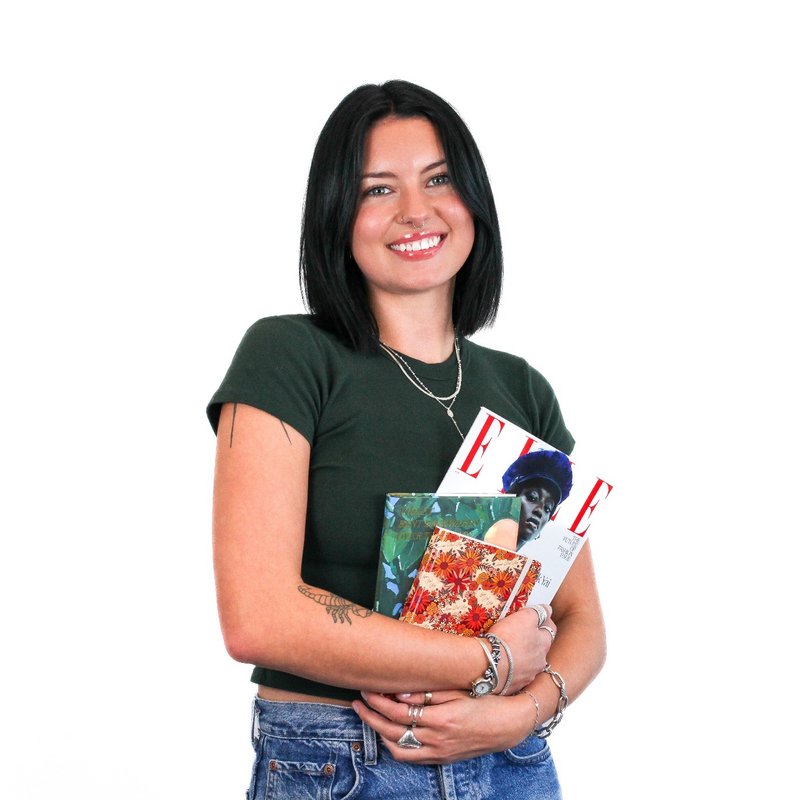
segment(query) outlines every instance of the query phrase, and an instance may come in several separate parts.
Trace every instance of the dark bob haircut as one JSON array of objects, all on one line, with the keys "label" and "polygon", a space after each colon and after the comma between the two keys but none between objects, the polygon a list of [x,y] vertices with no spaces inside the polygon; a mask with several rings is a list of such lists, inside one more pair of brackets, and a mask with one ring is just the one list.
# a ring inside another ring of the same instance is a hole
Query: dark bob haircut
[{"label": "dark bob haircut", "polygon": [[494,199],[479,149],[464,122],[448,103],[429,90],[405,81],[395,80],[379,85],[364,85],[349,93],[331,114],[320,134],[311,163],[302,222],[300,257],[300,275],[305,304],[315,319],[355,349],[367,353],[378,348],[378,329],[368,303],[365,281],[351,253],[351,235],[359,200],[366,136],[375,123],[392,115],[401,118],[424,117],[438,130],[452,184],[473,217],[475,232],[473,249],[457,275],[454,294],[453,321],[458,335],[470,335],[495,320],[502,284],[502,249]]}]

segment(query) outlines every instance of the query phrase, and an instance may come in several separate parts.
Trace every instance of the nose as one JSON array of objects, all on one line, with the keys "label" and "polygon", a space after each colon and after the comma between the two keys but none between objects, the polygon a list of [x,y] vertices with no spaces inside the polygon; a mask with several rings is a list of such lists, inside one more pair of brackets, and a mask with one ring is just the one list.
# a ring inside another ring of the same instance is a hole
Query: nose
[{"label": "nose", "polygon": [[427,220],[432,216],[432,212],[429,203],[423,192],[416,190],[407,190],[403,194],[399,207],[397,220],[400,225],[410,224],[414,229],[421,229]]},{"label": "nose", "polygon": [[418,230],[424,228],[427,217],[419,215],[414,216],[410,215],[404,216],[401,215],[398,221],[400,225],[410,224],[413,229]]},{"label": "nose", "polygon": [[541,501],[534,501],[529,503],[529,516],[535,516],[540,519],[544,510]]}]

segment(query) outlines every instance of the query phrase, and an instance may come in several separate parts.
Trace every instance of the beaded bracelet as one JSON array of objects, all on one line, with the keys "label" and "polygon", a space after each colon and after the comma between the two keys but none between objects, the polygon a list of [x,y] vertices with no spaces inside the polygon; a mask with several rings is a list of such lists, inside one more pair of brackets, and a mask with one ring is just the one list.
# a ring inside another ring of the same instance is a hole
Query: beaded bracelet
[{"label": "beaded bracelet", "polygon": [[477,640],[479,645],[482,647],[487,658],[489,669],[493,674],[495,683],[499,683],[499,675],[497,667],[500,657],[499,644],[493,644],[493,647],[491,651],[486,643],[485,643],[480,636]]}]

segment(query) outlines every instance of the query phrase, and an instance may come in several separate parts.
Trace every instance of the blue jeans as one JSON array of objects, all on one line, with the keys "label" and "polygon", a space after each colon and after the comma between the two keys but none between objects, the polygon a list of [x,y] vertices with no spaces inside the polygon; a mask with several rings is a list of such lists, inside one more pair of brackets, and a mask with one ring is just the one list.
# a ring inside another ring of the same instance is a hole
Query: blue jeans
[{"label": "blue jeans", "polygon": [[427,798],[434,800],[471,800],[511,798],[515,800],[562,800],[551,752],[545,740],[530,737],[512,749],[446,765],[433,766],[409,764],[394,760],[372,729],[364,725],[351,708],[318,703],[271,702],[255,698],[252,739],[256,755],[247,800],[383,800]]}]

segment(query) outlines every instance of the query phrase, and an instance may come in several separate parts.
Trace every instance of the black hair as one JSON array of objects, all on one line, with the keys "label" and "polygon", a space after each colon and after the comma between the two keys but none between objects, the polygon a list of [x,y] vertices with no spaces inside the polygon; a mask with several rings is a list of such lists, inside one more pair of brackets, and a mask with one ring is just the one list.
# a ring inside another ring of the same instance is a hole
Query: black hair
[{"label": "black hair", "polygon": [[369,306],[365,281],[351,253],[351,234],[359,200],[366,136],[375,123],[390,116],[404,118],[423,117],[430,121],[439,134],[453,187],[474,218],[475,237],[471,253],[457,274],[453,302],[453,320],[457,335],[469,335],[495,321],[502,285],[502,248],[495,204],[485,167],[474,139],[462,119],[448,103],[429,90],[406,81],[394,80],[378,85],[363,85],[346,96],[329,117],[317,141],[310,169],[302,222],[300,254],[300,279],[306,306],[315,319],[357,350],[367,352],[378,349],[378,328]]}]

